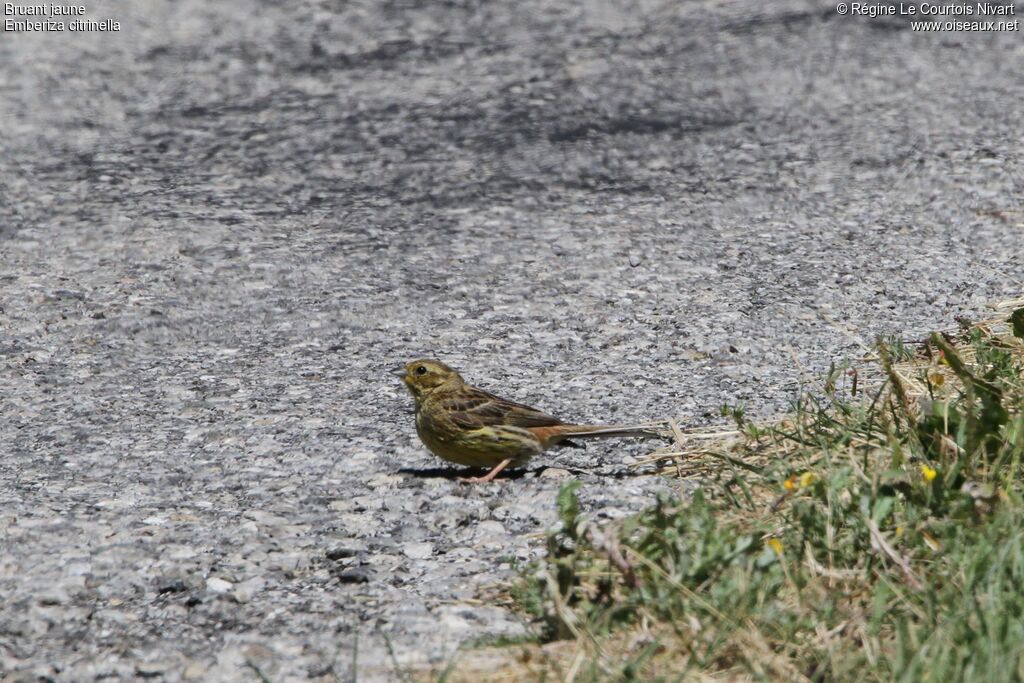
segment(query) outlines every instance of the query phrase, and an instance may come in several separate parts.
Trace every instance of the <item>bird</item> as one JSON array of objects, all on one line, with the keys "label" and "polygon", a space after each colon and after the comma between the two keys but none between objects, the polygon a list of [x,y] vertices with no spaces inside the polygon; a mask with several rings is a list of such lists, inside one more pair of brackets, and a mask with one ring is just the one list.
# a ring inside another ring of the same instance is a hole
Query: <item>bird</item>
[{"label": "bird", "polygon": [[596,425],[570,424],[532,407],[503,398],[468,384],[458,372],[439,360],[419,359],[407,363],[392,372],[400,377],[414,398],[416,427],[419,438],[429,451],[446,461],[465,466],[490,469],[484,476],[459,479],[466,483],[488,483],[507,467],[520,467],[533,457],[552,447],[561,446],[579,446],[569,439],[607,437],[665,437],[652,426]]}]

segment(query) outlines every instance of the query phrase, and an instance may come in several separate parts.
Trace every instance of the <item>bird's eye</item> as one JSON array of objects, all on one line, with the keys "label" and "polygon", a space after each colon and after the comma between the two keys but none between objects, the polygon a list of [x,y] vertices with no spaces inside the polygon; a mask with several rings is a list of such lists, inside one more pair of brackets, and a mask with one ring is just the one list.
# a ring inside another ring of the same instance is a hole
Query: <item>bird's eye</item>
[{"label": "bird's eye", "polygon": [[426,367],[421,365],[416,368],[416,373],[419,375],[424,375],[428,372]]}]

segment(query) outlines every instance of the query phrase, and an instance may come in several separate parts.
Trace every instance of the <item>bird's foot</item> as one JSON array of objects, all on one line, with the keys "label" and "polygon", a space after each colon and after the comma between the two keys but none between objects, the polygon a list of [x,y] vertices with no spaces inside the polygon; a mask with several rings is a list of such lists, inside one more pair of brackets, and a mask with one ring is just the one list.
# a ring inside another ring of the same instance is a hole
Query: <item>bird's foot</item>
[{"label": "bird's foot", "polygon": [[505,459],[497,465],[485,475],[481,477],[477,477],[459,478],[458,481],[464,484],[473,484],[488,483],[492,481],[495,477],[498,474],[508,466],[513,461],[510,459]]}]

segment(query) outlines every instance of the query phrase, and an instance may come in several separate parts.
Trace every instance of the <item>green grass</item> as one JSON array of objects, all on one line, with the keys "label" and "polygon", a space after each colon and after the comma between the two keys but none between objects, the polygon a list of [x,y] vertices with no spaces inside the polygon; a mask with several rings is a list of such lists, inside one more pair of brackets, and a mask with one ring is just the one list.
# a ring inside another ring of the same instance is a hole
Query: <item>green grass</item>
[{"label": "green grass", "polygon": [[871,366],[833,369],[821,387],[800,397],[791,416],[773,425],[752,425],[740,410],[724,411],[737,423],[733,431],[692,444],[681,431],[676,445],[651,457],[672,474],[698,477],[702,488],[689,500],[662,499],[640,515],[613,526],[596,526],[580,513],[573,483],[558,496],[562,528],[548,537],[546,559],[528,570],[513,593],[551,652],[536,666],[505,678],[604,680],[1018,681],[1024,679],[1024,374],[1024,312],[1017,310],[1006,323],[976,326],[955,339],[936,334],[914,347],[880,340]]}]

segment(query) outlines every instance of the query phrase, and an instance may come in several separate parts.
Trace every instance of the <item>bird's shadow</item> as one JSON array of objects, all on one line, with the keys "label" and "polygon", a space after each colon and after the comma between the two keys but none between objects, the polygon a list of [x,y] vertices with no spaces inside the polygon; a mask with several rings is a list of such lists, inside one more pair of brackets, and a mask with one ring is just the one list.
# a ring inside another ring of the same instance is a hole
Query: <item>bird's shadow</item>
[{"label": "bird's shadow", "polygon": [[[433,479],[437,478],[455,480],[485,475],[489,470],[481,468],[459,468],[437,467],[420,469],[406,468],[400,468],[397,473],[409,475],[421,479]],[[532,471],[539,472],[545,468],[535,470],[517,469],[500,473],[495,479],[519,479]]]},{"label": "bird's shadow", "polygon": [[[438,467],[421,469],[407,468],[399,468],[398,473],[412,476],[421,479],[438,479],[457,480],[486,474],[490,470],[478,468],[461,468]],[[570,467],[563,464],[556,465],[544,465],[530,469],[517,469],[500,473],[495,480],[518,480],[529,474],[533,474],[539,477],[545,470],[553,468],[567,471],[574,475],[580,475],[597,474],[588,470]],[[628,478],[630,473],[625,472],[621,473],[605,473],[597,476],[616,478]]]}]

